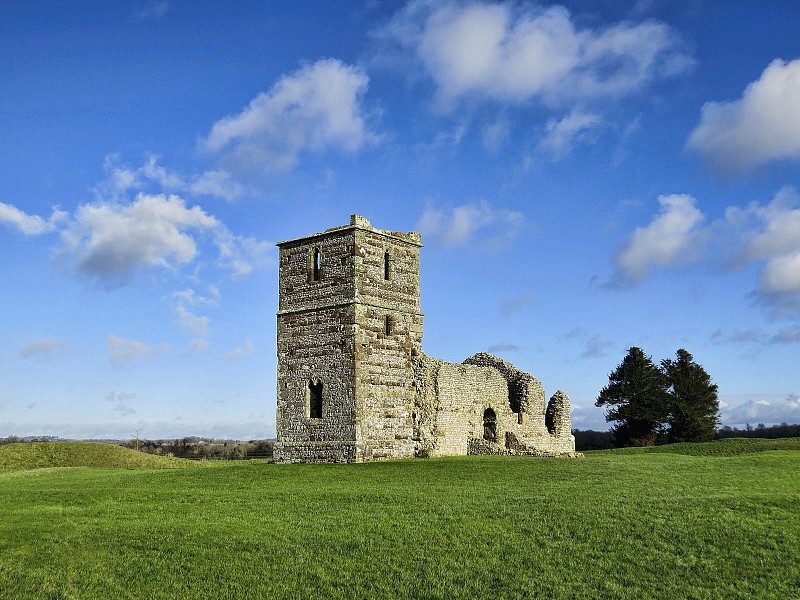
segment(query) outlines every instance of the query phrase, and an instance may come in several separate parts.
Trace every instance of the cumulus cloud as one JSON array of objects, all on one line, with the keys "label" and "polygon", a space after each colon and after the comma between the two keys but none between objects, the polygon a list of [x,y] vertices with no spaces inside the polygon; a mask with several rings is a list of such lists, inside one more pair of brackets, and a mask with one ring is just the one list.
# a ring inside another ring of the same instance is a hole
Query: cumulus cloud
[{"label": "cumulus cloud", "polygon": [[208,334],[208,328],[210,321],[209,317],[197,315],[186,309],[183,305],[179,303],[175,306],[175,311],[177,318],[178,325],[182,328],[194,333],[198,338],[205,338]]},{"label": "cumulus cloud", "polygon": [[615,258],[616,278],[615,283],[638,283],[646,279],[653,267],[668,266],[688,261],[696,257],[699,245],[705,233],[698,226],[705,219],[700,210],[696,208],[694,198],[685,194],[672,194],[659,196],[660,211],[647,226],[637,228],[631,237]]},{"label": "cumulus cloud", "polygon": [[14,227],[27,236],[35,236],[54,231],[63,220],[67,217],[67,213],[56,208],[54,208],[49,218],[45,219],[37,215],[30,215],[12,205],[0,202],[0,223],[5,223]]},{"label": "cumulus cloud", "polygon": [[499,250],[512,243],[523,229],[525,220],[522,213],[496,207],[484,199],[458,206],[443,208],[427,207],[418,221],[417,227],[423,235],[435,239],[444,246],[452,247],[468,245],[480,237],[482,246],[492,250]]},{"label": "cumulus cloud", "polygon": [[274,249],[271,243],[250,237],[235,235],[220,221],[197,205],[189,207],[179,195],[151,194],[140,192],[132,202],[100,199],[94,203],[79,205],[72,216],[56,208],[48,221],[36,215],[29,215],[12,206],[0,203],[0,221],[11,222],[27,235],[36,235],[54,230],[59,230],[62,244],[54,256],[64,264],[82,274],[94,277],[111,287],[126,283],[136,271],[156,267],[174,271],[197,260],[206,240],[217,249],[216,265],[230,271],[234,279],[241,278],[256,269],[273,264]]},{"label": "cumulus cloud", "polygon": [[213,230],[221,227],[221,223],[197,206],[188,208],[183,200],[177,196],[139,194],[133,204],[125,205],[101,203],[79,206],[71,225],[61,234],[64,244],[62,255],[71,257],[80,272],[106,279],[127,279],[136,269],[156,266],[172,268],[187,264],[194,259],[198,252],[195,238],[188,232]]},{"label": "cumulus cloud", "polygon": [[155,349],[141,342],[124,339],[113,334],[109,334],[108,339],[108,347],[110,356],[112,361],[119,364],[125,364],[139,358],[150,356],[156,353]]},{"label": "cumulus cloud", "polygon": [[233,178],[230,173],[223,169],[217,169],[189,176],[168,169],[159,163],[159,157],[155,155],[148,156],[143,165],[136,167],[123,163],[119,154],[109,154],[104,161],[105,179],[93,188],[98,201],[121,201],[127,198],[130,191],[156,193],[186,193],[196,196],[205,196],[233,201],[249,193],[247,189]]},{"label": "cumulus cloud", "polygon": [[210,320],[208,316],[196,314],[185,307],[182,301],[179,300],[174,306],[173,310],[176,316],[176,322],[179,327],[190,332],[195,335],[190,344],[190,352],[194,354],[207,350],[210,345],[208,339]]},{"label": "cumulus cloud", "polygon": [[690,135],[687,147],[700,153],[711,167],[725,174],[730,174],[750,170],[771,160],[783,158],[800,159],[800,62],[800,58],[788,63],[778,59],[769,64],[756,81],[748,85],[739,99],[727,102],[708,102],[702,107],[700,122]]},{"label": "cumulus cloud", "polygon": [[34,356],[38,356],[51,357],[57,355],[66,353],[69,347],[65,341],[54,338],[46,338],[26,345],[18,351],[17,356],[22,358],[26,358]]},{"label": "cumulus cloud", "polygon": [[721,401],[721,420],[725,425],[740,426],[747,424],[763,423],[769,425],[785,422],[792,423],[800,422],[800,396],[792,393],[784,396],[763,394],[748,396],[729,396],[724,399],[725,406],[723,409]]},{"label": "cumulus cloud", "polygon": [[410,52],[435,84],[440,105],[449,109],[458,99],[470,96],[504,102],[518,103],[538,98],[552,105],[567,101],[628,94],[637,91],[654,78],[676,75],[692,66],[693,60],[680,49],[680,39],[669,26],[653,20],[639,23],[623,22],[608,27],[592,29],[578,27],[565,7],[556,5],[547,8],[519,6],[516,2],[468,2],[418,0],[409,4],[395,16],[382,33],[383,37]]},{"label": "cumulus cloud", "polygon": [[568,153],[576,143],[591,141],[602,121],[600,115],[574,110],[561,119],[552,119],[547,122],[545,129],[545,135],[538,142],[537,149],[557,159],[562,157]]},{"label": "cumulus cloud", "polygon": [[237,360],[252,354],[255,350],[255,346],[251,339],[247,339],[243,345],[236,348],[229,353],[221,357],[223,361],[229,362]]},{"label": "cumulus cloud", "polygon": [[740,239],[746,240],[736,259],[739,266],[754,262],[763,263],[757,292],[759,297],[779,313],[794,313],[800,310],[800,196],[794,189],[787,187],[780,190],[769,204],[752,203],[747,208],[729,207],[726,211],[725,226],[733,230]]},{"label": "cumulus cloud", "polygon": [[193,179],[188,185],[188,190],[193,194],[199,196],[206,196],[217,197],[229,201],[235,200],[245,195],[246,191],[245,187],[233,179],[229,172],[221,169],[206,172]]},{"label": "cumulus cloud", "polygon": [[[705,227],[700,226],[705,218],[690,195],[676,194],[660,197],[661,210],[646,227],[637,228],[615,258],[615,277],[608,283],[609,287],[639,283],[648,276],[653,267],[673,265],[689,262],[700,257],[708,244],[712,251],[705,256],[715,263],[725,264],[730,268],[742,268],[755,264],[760,270],[758,283],[752,296],[776,316],[793,317],[800,313],[800,195],[792,188],[786,187],[778,191],[773,200],[765,204],[754,202],[745,207],[731,206],[726,209],[724,217]],[[712,341],[719,343],[747,343],[757,341],[770,341],[770,337],[759,331],[751,330],[729,334],[717,333]],[[785,334],[771,341],[778,343],[787,338]]]},{"label": "cumulus cloud", "polygon": [[368,78],[358,67],[347,65],[336,59],[326,59],[307,66],[278,80],[269,91],[258,94],[241,113],[227,116],[215,123],[202,144],[205,149],[214,153],[224,153],[228,163],[245,170],[266,168],[275,171],[286,170],[295,165],[300,154],[306,151],[319,152],[332,147],[353,153],[374,137],[368,127],[361,99],[367,88]]},{"label": "cumulus cloud", "polygon": [[205,296],[197,293],[194,289],[190,288],[174,292],[167,297],[177,300],[187,305],[216,306],[218,302],[219,292],[217,288],[212,286],[209,290],[209,295]]}]

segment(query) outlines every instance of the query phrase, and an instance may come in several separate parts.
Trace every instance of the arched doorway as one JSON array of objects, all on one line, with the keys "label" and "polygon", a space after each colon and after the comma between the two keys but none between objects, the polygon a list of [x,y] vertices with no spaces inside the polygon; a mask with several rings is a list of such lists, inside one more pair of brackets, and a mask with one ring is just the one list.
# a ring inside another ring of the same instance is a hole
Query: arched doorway
[{"label": "arched doorway", "polygon": [[487,408],[483,414],[483,439],[488,441],[497,442],[497,420],[495,411],[491,408]]}]

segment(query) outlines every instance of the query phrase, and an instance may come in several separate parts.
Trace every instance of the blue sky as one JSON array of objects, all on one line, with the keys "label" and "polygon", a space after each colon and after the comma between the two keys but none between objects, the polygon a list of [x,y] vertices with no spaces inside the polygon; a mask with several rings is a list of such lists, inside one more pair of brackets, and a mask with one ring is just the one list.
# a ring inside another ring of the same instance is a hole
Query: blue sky
[{"label": "blue sky", "polygon": [[800,422],[800,4],[795,2],[605,1],[547,3],[455,1],[335,2],[292,2],[65,2],[0,4],[0,381],[0,434],[76,437],[176,437],[199,435],[248,439],[274,436],[275,383],[276,242],[344,224],[357,212],[382,228],[422,232],[422,306],[425,316],[424,351],[456,363],[479,351],[491,350],[541,379],[548,396],[561,388],[571,396],[574,428],[607,428],[594,399],[630,345],[640,346],[658,362],[685,347],[719,385],[723,424]]}]

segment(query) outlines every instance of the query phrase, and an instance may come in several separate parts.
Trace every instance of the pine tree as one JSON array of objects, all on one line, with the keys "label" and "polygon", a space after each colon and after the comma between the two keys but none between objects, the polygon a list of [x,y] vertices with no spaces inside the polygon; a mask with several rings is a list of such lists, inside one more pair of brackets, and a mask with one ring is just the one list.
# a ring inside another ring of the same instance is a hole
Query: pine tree
[{"label": "pine tree", "polygon": [[668,391],[670,384],[666,375],[639,347],[631,347],[620,365],[609,376],[609,384],[602,389],[595,403],[596,407],[607,406],[606,420],[617,422],[611,427],[614,437],[614,445],[618,447],[636,445],[654,445],[663,431],[669,415],[670,399]]},{"label": "pine tree", "polygon": [[714,440],[718,419],[719,404],[716,384],[712,384],[710,377],[703,367],[695,362],[692,355],[684,349],[679,349],[676,354],[677,360],[666,359],[662,361],[662,366],[670,382],[670,406],[668,442],[702,442]]}]

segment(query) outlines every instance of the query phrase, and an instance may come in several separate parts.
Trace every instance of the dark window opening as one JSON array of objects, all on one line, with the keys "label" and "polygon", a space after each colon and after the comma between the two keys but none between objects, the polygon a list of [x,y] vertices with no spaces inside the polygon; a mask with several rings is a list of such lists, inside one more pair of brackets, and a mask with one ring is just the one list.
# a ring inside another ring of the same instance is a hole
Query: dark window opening
[{"label": "dark window opening", "polygon": [[497,441],[497,420],[495,411],[491,408],[487,408],[483,414],[483,427],[484,431],[483,436],[484,440],[495,442]]},{"label": "dark window opening", "polygon": [[521,409],[522,399],[525,394],[525,390],[520,379],[516,379],[508,382],[508,391],[509,405],[513,413],[520,413]]},{"label": "dark window opening", "polygon": [[389,281],[391,272],[390,271],[390,264],[391,260],[388,250],[384,255],[384,279]]},{"label": "dark window opening", "polygon": [[393,327],[392,319],[390,315],[386,315],[385,320],[385,335],[389,337],[392,333]]},{"label": "dark window opening", "polygon": [[321,381],[315,382],[309,380],[308,389],[309,413],[309,418],[322,418],[322,399],[323,385]]},{"label": "dark window opening", "polygon": [[315,248],[313,252],[312,273],[312,281],[319,281],[321,272],[321,253],[319,248]]}]

